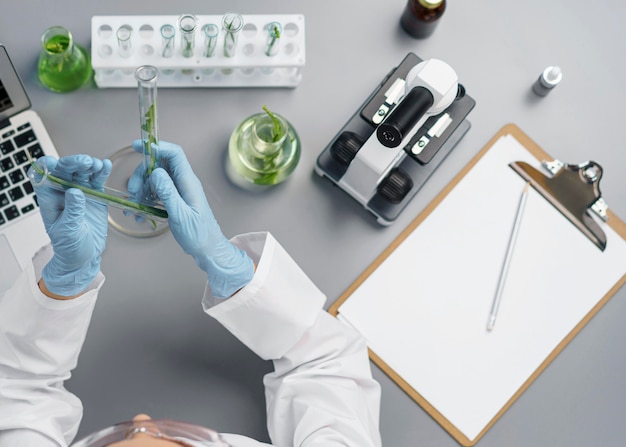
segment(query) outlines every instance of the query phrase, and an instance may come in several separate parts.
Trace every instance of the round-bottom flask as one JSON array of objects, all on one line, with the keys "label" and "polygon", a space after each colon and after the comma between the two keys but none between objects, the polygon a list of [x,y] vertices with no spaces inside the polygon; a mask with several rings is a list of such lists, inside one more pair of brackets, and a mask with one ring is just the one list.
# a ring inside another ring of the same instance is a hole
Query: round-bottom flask
[{"label": "round-bottom flask", "polygon": [[227,171],[232,181],[243,187],[266,186],[275,185],[282,182],[293,172],[299,160],[301,151],[301,144],[298,135],[286,119],[277,114],[258,113],[245,119],[234,129],[229,141]]}]

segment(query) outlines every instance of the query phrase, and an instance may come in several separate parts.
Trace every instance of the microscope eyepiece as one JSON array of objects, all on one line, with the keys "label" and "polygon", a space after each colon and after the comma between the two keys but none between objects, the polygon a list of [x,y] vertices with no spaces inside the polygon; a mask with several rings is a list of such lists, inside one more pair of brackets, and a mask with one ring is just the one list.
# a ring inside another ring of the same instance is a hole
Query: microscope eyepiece
[{"label": "microscope eyepiece", "polygon": [[434,104],[434,98],[431,92],[427,88],[420,86],[416,86],[409,91],[388,117],[377,129],[377,137],[380,143],[385,146],[391,148],[398,147],[407,134]]}]

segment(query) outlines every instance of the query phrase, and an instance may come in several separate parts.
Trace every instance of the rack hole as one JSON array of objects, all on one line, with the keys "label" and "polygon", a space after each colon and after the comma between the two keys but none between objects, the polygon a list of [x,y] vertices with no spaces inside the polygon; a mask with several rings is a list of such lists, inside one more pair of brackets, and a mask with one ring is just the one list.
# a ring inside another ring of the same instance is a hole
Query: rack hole
[{"label": "rack hole", "polygon": [[152,26],[148,24],[143,24],[139,29],[139,34],[142,38],[147,39],[151,38],[154,32],[154,28]]},{"label": "rack hole", "polygon": [[101,38],[106,39],[110,37],[112,35],[113,31],[112,27],[110,25],[104,24],[106,25],[101,25],[98,29],[98,34]]},{"label": "rack hole", "polygon": [[255,24],[250,23],[246,23],[248,24],[245,24],[242,31],[244,36],[247,38],[251,38],[255,36],[257,32],[257,28]]},{"label": "rack hole", "polygon": [[298,54],[299,50],[299,46],[293,43],[290,43],[284,46],[284,53],[288,56],[294,56]]},{"label": "rack hole", "polygon": [[289,37],[291,37],[296,36],[299,32],[299,28],[297,24],[290,22],[285,25],[284,30],[284,34]]},{"label": "rack hole", "polygon": [[98,53],[101,57],[106,58],[111,56],[113,52],[112,46],[104,44],[106,45],[100,45],[98,49]]},{"label": "rack hole", "polygon": [[243,46],[242,51],[246,56],[249,56],[253,54],[254,52],[254,45],[250,44],[247,44]]}]

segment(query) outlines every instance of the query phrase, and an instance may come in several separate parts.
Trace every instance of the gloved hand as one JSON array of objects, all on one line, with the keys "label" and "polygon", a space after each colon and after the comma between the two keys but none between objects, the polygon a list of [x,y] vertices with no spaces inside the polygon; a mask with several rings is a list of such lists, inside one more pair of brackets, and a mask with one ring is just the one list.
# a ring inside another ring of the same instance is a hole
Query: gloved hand
[{"label": "gloved hand", "polygon": [[[185,252],[193,257],[198,266],[207,273],[209,285],[214,296],[218,298],[227,298],[250,282],[254,274],[253,262],[244,251],[233,245],[223,234],[208,203],[200,181],[194,173],[181,147],[171,143],[159,141],[159,156],[162,167],[154,170],[150,177],[151,187],[167,209],[169,227],[175,239]],[[129,182],[129,190],[131,194],[143,184],[141,169],[137,169]],[[137,140],[133,142],[134,151],[143,152],[141,140]]]},{"label": "gloved hand", "polygon": [[[84,291],[93,280],[100,270],[101,256],[105,248],[107,231],[107,206],[85,198],[83,192],[75,188],[68,189],[64,192],[52,188],[44,183],[38,184],[42,176],[33,171],[31,166],[29,175],[34,175],[33,185],[38,201],[44,225],[52,244],[54,255],[42,271],[42,276],[46,286],[50,292],[63,296],[74,296]],[[100,160],[87,155],[73,155],[58,159],[48,156],[38,159],[36,163],[46,166],[50,174],[91,188],[101,190],[111,171],[111,162],[107,160]]]}]

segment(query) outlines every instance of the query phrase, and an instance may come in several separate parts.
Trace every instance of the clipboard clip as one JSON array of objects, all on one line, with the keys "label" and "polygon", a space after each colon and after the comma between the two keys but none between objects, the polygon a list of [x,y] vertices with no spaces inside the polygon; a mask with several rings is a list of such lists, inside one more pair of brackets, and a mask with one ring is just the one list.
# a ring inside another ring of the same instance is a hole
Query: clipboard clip
[{"label": "clipboard clip", "polygon": [[591,209],[603,222],[608,220],[608,206],[601,196],[599,184],[604,169],[594,161],[587,161],[578,165],[574,164],[566,164],[556,159],[550,162],[544,160],[542,166],[551,173],[550,178],[527,163],[519,161],[508,164],[538,192],[556,208],[595,244],[600,250],[605,251],[607,241],[605,233],[589,213]]}]

